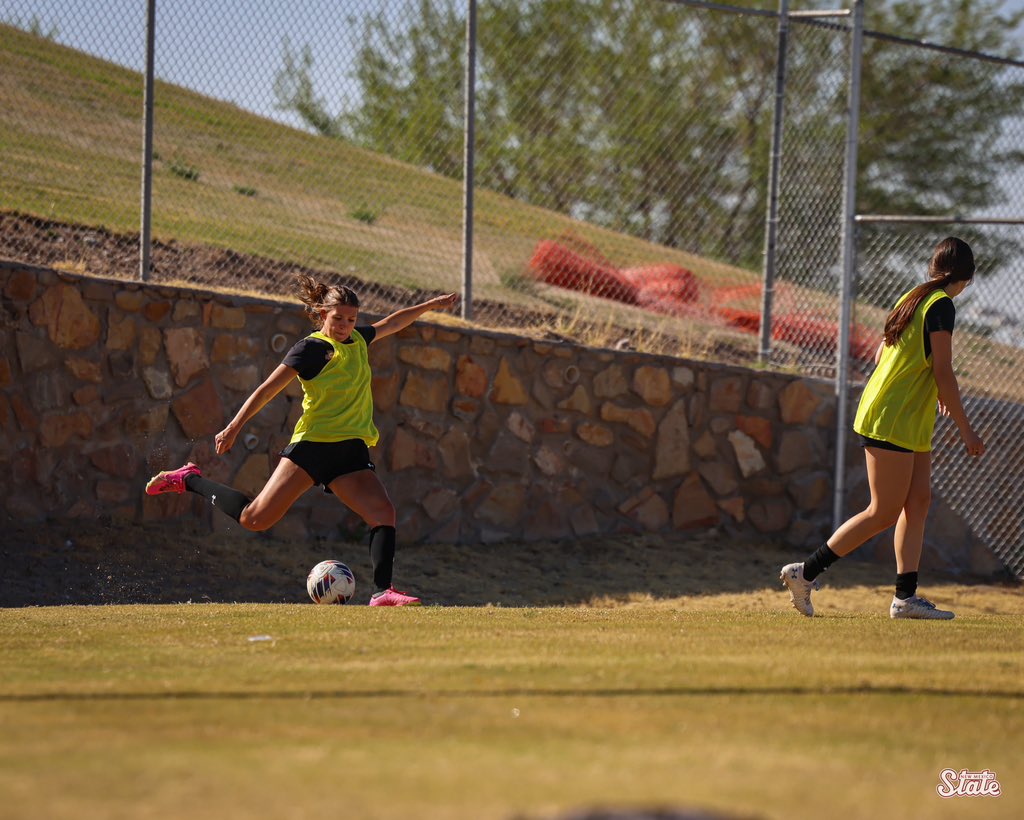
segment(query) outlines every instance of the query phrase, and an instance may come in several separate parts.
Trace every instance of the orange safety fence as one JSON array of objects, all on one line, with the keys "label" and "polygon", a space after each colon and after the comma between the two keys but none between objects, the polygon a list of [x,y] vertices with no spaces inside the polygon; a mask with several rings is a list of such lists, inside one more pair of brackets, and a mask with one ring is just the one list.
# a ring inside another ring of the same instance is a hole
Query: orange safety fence
[{"label": "orange safety fence", "polygon": [[[752,284],[708,288],[688,269],[669,263],[622,269],[616,267],[593,246],[572,237],[564,237],[561,242],[546,240],[539,242],[529,262],[529,270],[534,277],[546,284],[641,307],[651,311],[675,316],[698,315],[713,316],[726,325],[755,334],[760,332],[761,312],[748,306],[761,302],[761,284]],[[773,316],[772,338],[821,353],[835,353],[838,337],[838,323],[808,311],[790,311]],[[851,355],[862,361],[872,361],[878,342],[876,334],[858,323],[851,330]],[[707,303],[698,309],[699,301]]]}]

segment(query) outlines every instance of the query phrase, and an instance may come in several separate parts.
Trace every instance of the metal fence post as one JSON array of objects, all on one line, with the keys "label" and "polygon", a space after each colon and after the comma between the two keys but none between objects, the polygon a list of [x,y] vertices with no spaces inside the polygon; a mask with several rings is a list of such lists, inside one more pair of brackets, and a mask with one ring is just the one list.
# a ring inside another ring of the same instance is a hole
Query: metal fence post
[{"label": "metal fence post", "polygon": [[844,189],[842,221],[842,269],[840,283],[840,309],[835,390],[837,399],[835,476],[834,481],[833,528],[837,529],[844,519],[845,473],[845,456],[847,438],[849,381],[848,376],[850,353],[850,329],[856,260],[857,225],[856,220],[856,197],[859,115],[864,12],[862,0],[855,0],[853,7],[853,23],[851,33],[851,52],[848,100]]},{"label": "metal fence post", "polygon": [[152,179],[154,100],[155,7],[156,0],[147,0],[146,47],[146,61],[144,95],[144,121],[141,198],[140,253],[140,266],[139,279],[147,282],[151,264]]},{"label": "metal fence post", "polygon": [[771,328],[778,226],[778,203],[780,176],[787,45],[788,35],[788,0],[780,0],[775,95],[770,154],[764,258],[763,283],[760,331],[759,362],[766,363],[771,349]]},{"label": "metal fence post", "polygon": [[475,138],[475,82],[476,22],[477,0],[467,0],[464,124],[464,175],[463,269],[461,315],[463,319],[469,320],[473,319],[472,290],[473,262],[473,229]]}]

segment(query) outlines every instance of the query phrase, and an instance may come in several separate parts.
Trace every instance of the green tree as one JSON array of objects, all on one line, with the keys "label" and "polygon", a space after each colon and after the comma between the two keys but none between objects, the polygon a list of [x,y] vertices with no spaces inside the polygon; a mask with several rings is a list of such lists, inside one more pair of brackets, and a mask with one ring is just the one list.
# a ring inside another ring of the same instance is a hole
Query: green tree
[{"label": "green tree", "polygon": [[360,105],[332,116],[321,98],[314,93],[311,75],[313,60],[308,45],[297,59],[286,40],[284,47],[284,65],[275,78],[274,90],[279,109],[295,112],[310,128],[323,135],[348,139],[358,144],[451,177],[461,178],[463,159],[463,108],[462,75],[465,24],[453,0],[416,0],[414,16],[396,23],[382,12],[362,20],[362,44],[357,54],[355,76],[360,88]]},{"label": "green tree", "polygon": [[44,25],[38,15],[33,15],[25,22],[18,16],[0,19],[0,21],[38,37],[52,41],[56,41],[59,32],[59,28],[55,24],[51,24],[47,29]]},{"label": "green tree", "polygon": [[283,44],[284,56],[284,66],[276,75],[273,88],[279,109],[294,112],[308,127],[325,136],[334,137],[343,137],[341,125],[326,110],[324,101],[316,96],[311,75],[313,64],[313,57],[309,46],[305,46],[300,54],[296,55],[292,50],[290,42],[286,38]]},{"label": "green tree", "polygon": [[[476,180],[481,186],[661,243],[756,267],[760,262],[774,83],[776,26],[772,20],[695,10],[653,0],[492,0],[479,6]],[[982,211],[1005,197],[1000,181],[1024,163],[1024,154],[1001,136],[1024,102],[1024,76],[1019,70],[867,37],[864,56],[858,209],[864,212],[927,214]],[[298,58],[287,49],[276,87],[280,104],[317,130],[457,178],[462,174],[464,8],[453,0],[416,0],[405,19],[368,17],[354,73],[361,89],[357,105],[332,117],[312,90],[309,49]],[[848,39],[844,32],[794,23],[789,53],[782,219],[786,227],[786,272],[822,271],[822,285],[836,258],[836,224],[841,188]],[[1024,15],[1000,15],[998,0],[892,0],[868,5],[868,27],[959,47],[1016,56],[1013,35]]]},{"label": "green tree", "polygon": [[[858,204],[859,212],[926,215],[982,215],[1007,202],[1006,178],[1024,165],[1024,155],[1019,140],[1006,138],[1024,104],[1024,69],[870,37],[865,42],[859,149]],[[901,0],[873,7],[865,23],[870,29],[896,33],[902,37],[1017,59],[1022,52],[1013,34],[1024,19],[1024,13],[1002,14],[1000,0]],[[924,261],[896,252],[878,254],[873,265],[861,268],[860,294],[878,304],[887,305],[902,291],[911,272],[920,270]],[[955,232],[984,250],[984,257],[991,267],[1024,251],[1024,244],[1010,232],[958,225]],[[901,228],[902,244],[917,248],[936,229]],[[884,246],[886,229],[865,227],[865,244]]]},{"label": "green tree", "polygon": [[597,46],[601,20],[575,0],[502,0],[481,5],[479,18],[478,145],[477,179],[479,184],[551,209],[580,216],[589,203],[595,163],[595,150],[603,135],[596,98],[604,84],[596,74],[600,69]]}]

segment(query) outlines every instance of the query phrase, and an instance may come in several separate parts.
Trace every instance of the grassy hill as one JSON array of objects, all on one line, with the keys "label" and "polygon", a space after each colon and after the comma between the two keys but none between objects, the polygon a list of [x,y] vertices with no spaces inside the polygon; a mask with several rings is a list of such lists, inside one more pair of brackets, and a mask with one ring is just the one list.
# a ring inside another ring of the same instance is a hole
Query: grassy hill
[{"label": "grassy hill", "polygon": [[[158,243],[202,250],[158,273],[158,278],[277,294],[289,288],[295,266],[352,277],[380,311],[409,300],[409,291],[461,290],[462,267],[462,183],[341,141],[315,136],[170,84],[156,83],[153,239]],[[144,81],[140,74],[7,25],[0,25],[0,210],[109,231],[122,237],[121,258],[132,258],[131,236],[139,234]],[[679,318],[537,284],[523,273],[538,241],[568,236],[589,245],[618,267],[674,262],[695,272],[705,293],[726,286],[747,293],[734,307],[757,310],[760,275],[601,228],[485,190],[476,191],[474,294],[480,320],[526,333],[536,329],[607,347],[626,336],[634,348],[683,356],[753,363],[757,356],[757,335],[728,328],[703,305]],[[962,372],[991,396],[1016,399],[1021,351],[964,333]],[[836,315],[834,296],[782,282],[776,294],[776,314],[795,307]],[[110,255],[90,253],[80,244],[64,243],[65,258],[46,257],[45,263],[103,275],[136,275],[137,263],[121,274],[103,262]],[[827,375],[835,361],[828,350],[809,351],[777,341],[777,363]],[[856,321],[880,330],[885,311],[859,305]],[[16,258],[44,263],[16,249]]]},{"label": "grassy hill", "polygon": [[[459,289],[462,264],[462,184],[340,141],[311,135],[167,83],[156,83],[153,239],[222,248],[279,262],[350,274],[363,280],[412,289]],[[9,26],[0,26],[0,49],[5,67],[0,79],[0,170],[6,183],[0,191],[0,208],[82,225],[101,226],[118,233],[138,233],[141,175],[143,84],[139,74]],[[569,235],[591,244],[616,265],[675,263],[689,268],[710,284],[756,284],[758,275],[603,229],[481,189],[476,199],[474,295],[547,314],[569,310],[593,322],[603,310],[621,315],[623,306],[536,287],[521,277],[538,240]],[[635,309],[626,321],[658,331],[667,320]]]}]

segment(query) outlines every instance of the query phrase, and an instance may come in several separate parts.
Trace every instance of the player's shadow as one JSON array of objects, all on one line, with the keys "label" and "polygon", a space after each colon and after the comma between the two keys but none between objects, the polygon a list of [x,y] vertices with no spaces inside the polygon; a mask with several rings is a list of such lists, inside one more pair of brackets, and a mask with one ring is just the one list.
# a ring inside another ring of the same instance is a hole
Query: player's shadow
[{"label": "player's shadow", "polygon": [[[695,534],[668,538],[648,535],[608,536],[565,542],[460,546],[427,545],[408,548],[400,557],[401,573],[425,599],[448,605],[552,606],[669,600],[684,597],[777,592],[781,606],[789,601],[778,577],[783,564],[803,559],[809,550],[789,547],[767,540],[741,539]],[[866,559],[867,554],[846,560],[840,571],[831,571],[821,580],[836,589],[890,584],[894,577],[894,566]]]},{"label": "player's shadow", "polygon": [[640,697],[749,697],[761,698],[769,696],[822,698],[860,696],[904,696],[959,699],[971,695],[995,700],[1024,701],[1024,692],[1014,689],[994,690],[982,687],[976,690],[946,687],[875,685],[865,683],[847,686],[728,686],[690,687],[686,686],[599,688],[491,687],[478,689],[440,688],[427,691],[423,689],[383,688],[366,689],[320,688],[276,690],[250,689],[224,690],[180,689],[153,691],[118,690],[0,693],[0,703],[94,702],[227,701],[263,700],[300,701],[325,700],[389,700],[437,698],[492,700],[536,698],[576,700],[580,698],[633,699]]},{"label": "player's shadow", "polygon": [[[342,560],[353,569],[358,583],[353,603],[365,604],[372,590],[368,581],[372,576],[367,544],[345,539],[285,539],[278,533],[261,534],[201,531],[199,527],[164,522],[142,526],[89,525],[11,526],[0,546],[0,606],[206,602],[308,603],[305,587],[306,572],[327,557]],[[505,607],[597,605],[677,599],[683,597],[754,593],[785,608],[787,599],[777,577],[781,566],[807,553],[772,542],[696,533],[669,537],[631,534],[597,536],[562,542],[400,545],[395,566],[395,586],[420,595],[426,604]],[[850,558],[826,574],[827,585],[834,588],[885,585],[893,580],[894,566]]]}]

